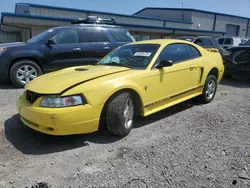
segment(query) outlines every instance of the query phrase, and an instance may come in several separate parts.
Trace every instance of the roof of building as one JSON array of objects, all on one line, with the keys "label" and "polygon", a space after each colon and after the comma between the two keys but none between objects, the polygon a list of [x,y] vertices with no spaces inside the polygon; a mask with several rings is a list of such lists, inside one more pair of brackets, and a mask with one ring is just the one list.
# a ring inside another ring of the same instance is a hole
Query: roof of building
[{"label": "roof of building", "polygon": [[241,16],[233,15],[222,13],[215,12],[211,11],[199,10],[200,9],[184,8],[169,8],[153,7],[148,7],[144,8],[133,14],[136,15],[144,11],[145,10],[149,9],[162,10],[173,10],[182,11],[182,10],[186,11],[190,11],[199,12],[213,14],[224,16],[234,17],[239,18],[246,19],[250,19],[249,17],[245,17]]},{"label": "roof of building", "polygon": [[[210,33],[225,34],[225,32],[214,31],[206,30],[195,29],[177,28],[172,27],[156,26],[142,25],[136,24],[132,24],[116,23],[116,25],[120,26],[135,27],[148,28],[159,29],[163,29],[177,31],[188,31],[204,33]],[[62,18],[55,17],[41,16],[36,15],[20,14],[12,13],[2,12],[1,15],[1,23],[4,24],[4,22],[3,21],[5,16],[20,17],[22,17],[34,19],[40,19],[53,20],[66,21],[71,22],[75,20],[76,19]]]},{"label": "roof of building", "polygon": [[178,20],[174,19],[160,18],[150,17],[146,16],[132,15],[121,14],[108,12],[97,11],[91,10],[79,9],[63,7],[54,6],[44,5],[28,3],[16,3],[16,6],[21,5],[29,6],[32,7],[36,7],[52,9],[65,10],[73,11],[84,12],[90,13],[105,14],[116,16],[120,16],[134,18],[141,18],[154,20],[165,21],[181,23],[191,24],[193,23],[192,21]]}]

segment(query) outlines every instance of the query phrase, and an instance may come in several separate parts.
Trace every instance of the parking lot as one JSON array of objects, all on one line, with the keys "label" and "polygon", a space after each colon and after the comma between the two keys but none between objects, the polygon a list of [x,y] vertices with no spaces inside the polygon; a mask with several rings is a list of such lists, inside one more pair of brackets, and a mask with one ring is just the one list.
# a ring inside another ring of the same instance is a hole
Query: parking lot
[{"label": "parking lot", "polygon": [[137,120],[137,125],[127,137],[119,139],[106,133],[98,133],[86,135],[59,137],[53,137],[34,132],[21,124],[15,105],[16,97],[22,93],[24,89],[17,89],[9,85],[0,86],[0,187],[50,187],[137,187],[217,187],[237,187],[241,188],[250,187],[250,139],[249,135],[250,129],[250,82],[238,79],[221,80],[215,100],[207,105],[200,105],[191,100],[160,112],[146,118]]}]

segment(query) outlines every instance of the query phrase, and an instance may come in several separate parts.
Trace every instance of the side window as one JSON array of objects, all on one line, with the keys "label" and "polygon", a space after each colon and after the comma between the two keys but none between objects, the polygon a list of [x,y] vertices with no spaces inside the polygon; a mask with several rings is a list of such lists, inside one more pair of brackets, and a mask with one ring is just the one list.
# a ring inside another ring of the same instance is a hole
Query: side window
[{"label": "side window", "polygon": [[192,59],[197,58],[201,56],[200,52],[194,47],[190,45],[187,45],[188,49],[189,49],[190,55]]},{"label": "side window", "polygon": [[108,30],[118,43],[119,42],[133,42],[135,41],[131,34],[126,30],[122,29],[110,29]]},{"label": "side window", "polygon": [[225,43],[223,44],[228,45],[232,45],[233,43],[233,39],[231,38],[226,38],[225,41]]},{"label": "side window", "polygon": [[171,44],[167,46],[166,46],[161,53],[159,57],[159,61],[166,60],[170,60],[174,63],[182,62],[183,61],[187,60],[191,58],[190,55],[188,48],[186,44]]},{"label": "side window", "polygon": [[103,33],[101,29],[93,28],[85,28],[81,30],[82,34],[83,42],[86,43],[103,42],[109,42],[109,41],[105,35]]},{"label": "side window", "polygon": [[220,38],[218,41],[219,44],[222,45],[224,44],[224,38]]},{"label": "side window", "polygon": [[194,41],[194,43],[200,46],[203,46],[203,44],[201,40],[202,39],[198,39]]},{"label": "side window", "polygon": [[213,46],[209,39],[202,39],[203,46],[206,47],[212,47]]},{"label": "side window", "polygon": [[53,36],[52,39],[56,41],[57,44],[66,44],[75,43],[79,43],[79,37],[78,30],[76,29],[69,29],[67,30],[61,31],[61,32]]}]

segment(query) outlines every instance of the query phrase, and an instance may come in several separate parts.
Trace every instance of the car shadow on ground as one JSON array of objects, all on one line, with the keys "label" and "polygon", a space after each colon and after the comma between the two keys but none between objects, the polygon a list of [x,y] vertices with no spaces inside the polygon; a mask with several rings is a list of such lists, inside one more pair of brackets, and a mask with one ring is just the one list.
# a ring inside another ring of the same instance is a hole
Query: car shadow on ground
[{"label": "car shadow on ground", "polygon": [[245,79],[237,77],[232,77],[234,78],[223,78],[220,83],[220,85],[231,86],[229,87],[244,88],[250,88],[250,80]]},{"label": "car shadow on ground", "polygon": [[[106,144],[118,141],[122,138],[120,138],[112,135],[106,131],[102,131],[90,134],[81,135],[63,136],[52,136],[40,133],[32,130],[24,125],[21,121],[19,115],[15,115],[6,121],[4,125],[5,131],[5,135],[7,139],[16,149],[25,154],[32,155],[39,155],[59,152],[72,149],[88,146],[88,143]],[[188,109],[198,104],[192,101],[187,101],[152,115],[144,118],[137,118],[136,123],[135,129],[148,125],[156,121],[166,118],[170,116],[181,112]]]},{"label": "car shadow on ground", "polygon": [[6,84],[0,84],[0,89],[18,89],[18,87],[17,87],[13,84],[8,83]]}]

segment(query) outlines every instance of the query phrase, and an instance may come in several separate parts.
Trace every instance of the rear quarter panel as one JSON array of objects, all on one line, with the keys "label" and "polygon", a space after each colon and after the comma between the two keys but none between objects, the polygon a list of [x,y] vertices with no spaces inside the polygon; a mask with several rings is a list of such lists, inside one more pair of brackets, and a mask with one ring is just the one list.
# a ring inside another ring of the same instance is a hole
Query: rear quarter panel
[{"label": "rear quarter panel", "polygon": [[207,77],[211,70],[215,68],[217,69],[218,73],[218,83],[221,80],[224,72],[224,66],[222,57],[219,52],[211,52],[201,49],[203,50],[200,50],[203,56],[201,64],[202,64],[203,68],[202,78],[201,82],[204,86]]}]

